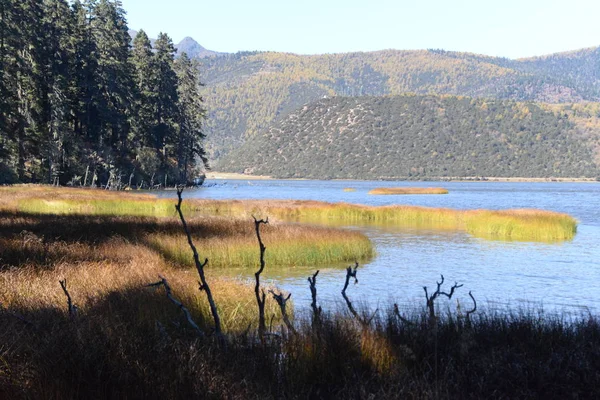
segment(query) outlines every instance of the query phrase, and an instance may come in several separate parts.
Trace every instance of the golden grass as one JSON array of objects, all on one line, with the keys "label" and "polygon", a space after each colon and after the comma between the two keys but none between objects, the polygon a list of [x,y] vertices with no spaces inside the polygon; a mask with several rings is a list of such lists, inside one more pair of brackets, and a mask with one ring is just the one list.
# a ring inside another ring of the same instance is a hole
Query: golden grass
[{"label": "golden grass", "polygon": [[572,239],[577,231],[577,221],[567,214],[541,210],[529,209],[516,209],[512,210],[491,211],[479,210],[466,213],[465,218],[466,230],[474,236],[485,238],[498,238],[516,240],[541,241],[556,241]]},{"label": "golden grass", "polygon": [[[65,297],[57,280],[66,278],[71,295],[83,314],[115,294],[127,294],[120,301],[123,307],[136,310],[133,314],[138,319],[137,323],[153,327],[157,320],[169,325],[173,320],[186,324],[176,307],[168,301],[162,289],[156,290],[144,286],[158,280],[159,274],[167,278],[173,291],[173,295],[185,304],[199,323],[211,326],[210,314],[205,295],[198,290],[196,270],[172,269],[157,253],[119,238],[114,238],[100,245],[79,244],[64,255],[63,260],[50,268],[41,269],[33,263],[0,272],[0,302],[5,308],[17,310],[23,313],[41,309],[55,309],[66,313]],[[222,318],[223,327],[227,331],[242,331],[255,322],[257,313],[252,284],[236,280],[219,278],[209,271],[208,278]],[[274,315],[278,321],[279,312],[276,303],[268,298],[267,305],[268,315]]]},{"label": "golden grass", "polygon": [[448,190],[443,188],[432,188],[410,187],[392,187],[394,188],[386,187],[381,188],[376,188],[369,191],[368,194],[375,195],[399,195],[422,194],[448,194]]},{"label": "golden grass", "polygon": [[357,190],[354,188],[344,188],[343,191],[346,192],[354,192]]},{"label": "golden grass", "polygon": [[[314,201],[279,200],[185,200],[184,205],[186,213],[198,216],[218,216],[242,218],[249,218],[253,215],[270,217],[288,221],[330,223],[334,221],[354,224],[373,223],[392,223],[403,226],[464,230],[475,236],[484,238],[509,240],[550,241],[571,240],[576,233],[577,221],[569,215],[541,210],[503,210],[499,211],[483,210],[461,210],[398,205],[394,206],[373,207],[343,203],[330,203]],[[66,213],[104,215],[161,215],[174,216],[172,205],[175,200],[163,199],[155,199],[149,195],[86,190],[82,189],[70,190],[51,188],[52,200],[43,195],[48,188],[40,189],[38,186],[30,197],[20,194],[9,202],[5,199],[1,206],[9,205],[14,208],[33,213]],[[7,190],[3,187],[0,191],[1,200]],[[102,193],[96,196],[97,191]]]},{"label": "golden grass", "polygon": [[192,212],[233,216],[266,215],[301,222],[318,222],[322,223],[341,222],[352,224],[377,223],[392,223],[400,226],[445,229],[463,230],[477,237],[499,240],[516,240],[549,242],[571,240],[576,233],[577,221],[567,214],[535,209],[521,210],[462,210],[400,205],[375,207],[345,203],[330,203],[314,201],[274,200],[247,200],[243,201],[235,200],[218,201],[214,200],[194,200],[189,205]]},{"label": "golden grass", "polygon": [[[267,248],[265,259],[268,266],[309,266],[366,260],[374,257],[374,250],[369,240],[361,233],[354,231],[276,222],[261,227],[261,234]],[[259,249],[252,222],[247,219],[236,219],[217,217],[205,217],[197,220],[190,219],[191,232],[199,232],[193,236],[197,246],[202,252],[202,257],[207,257],[212,267],[257,267],[259,259]],[[186,238],[183,234],[174,235],[161,233],[156,233],[147,236],[148,243],[171,261],[182,265],[193,266],[193,262]]]}]

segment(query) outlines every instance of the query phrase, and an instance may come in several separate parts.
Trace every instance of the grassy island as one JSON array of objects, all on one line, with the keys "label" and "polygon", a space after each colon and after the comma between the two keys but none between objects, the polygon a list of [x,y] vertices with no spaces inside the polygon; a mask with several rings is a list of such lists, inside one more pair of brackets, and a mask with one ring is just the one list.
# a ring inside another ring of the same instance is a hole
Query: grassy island
[{"label": "grassy island", "polygon": [[272,200],[259,201],[255,200],[195,200],[189,204],[191,211],[213,215],[237,216],[261,213],[287,220],[306,222],[357,224],[394,224],[398,226],[462,230],[477,237],[496,240],[512,240],[552,242],[570,240],[575,236],[577,229],[577,220],[567,214],[549,211],[533,209],[493,210],[459,210],[455,209],[397,205],[389,206],[369,206],[346,203],[331,203],[314,201]]},{"label": "grassy island", "polygon": [[432,188],[410,187],[384,187],[380,188],[376,188],[369,191],[368,194],[375,195],[398,195],[431,194],[448,194],[448,190],[443,188]]}]

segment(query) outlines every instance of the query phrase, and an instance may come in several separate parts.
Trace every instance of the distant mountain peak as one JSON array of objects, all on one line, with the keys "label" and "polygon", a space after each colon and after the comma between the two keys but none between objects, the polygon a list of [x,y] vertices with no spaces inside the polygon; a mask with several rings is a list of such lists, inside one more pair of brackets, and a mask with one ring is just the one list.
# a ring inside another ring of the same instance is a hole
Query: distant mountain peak
[{"label": "distant mountain peak", "polygon": [[179,55],[185,52],[190,58],[202,58],[227,54],[206,49],[206,48],[199,44],[196,40],[191,37],[187,36],[180,41],[176,46]]},{"label": "distant mountain peak", "polygon": [[[179,55],[185,52],[190,58],[203,58],[207,57],[223,55],[227,54],[206,49],[206,48],[201,45],[193,38],[189,36],[187,36],[174,46],[177,50],[177,54]],[[129,34],[133,40],[139,31],[129,29]],[[152,44],[154,43],[155,39],[150,39]]]}]

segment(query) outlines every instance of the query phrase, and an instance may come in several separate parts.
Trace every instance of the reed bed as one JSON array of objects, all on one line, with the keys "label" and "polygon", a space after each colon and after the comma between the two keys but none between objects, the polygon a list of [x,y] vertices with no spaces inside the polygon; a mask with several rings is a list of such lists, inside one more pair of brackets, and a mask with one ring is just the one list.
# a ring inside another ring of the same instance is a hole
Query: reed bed
[{"label": "reed bed", "polygon": [[[330,203],[314,201],[279,200],[186,200],[184,204],[184,212],[200,216],[218,216],[242,218],[250,218],[254,215],[261,215],[288,221],[325,223],[334,222],[346,222],[351,224],[376,223],[393,223],[402,226],[463,230],[477,237],[497,240],[552,241],[572,240],[576,232],[577,221],[569,215],[541,210],[462,210],[398,205],[377,207],[365,206],[346,203]],[[94,191],[84,190],[73,192],[63,189],[63,193],[48,199],[41,196],[30,198],[21,197],[13,201],[14,207],[24,212],[35,213],[89,214],[94,215],[135,215],[174,216],[173,200],[165,199],[156,199],[148,195],[108,194],[104,190],[101,198],[94,197]]]},{"label": "reed bed", "polygon": [[368,194],[375,195],[400,195],[433,194],[448,194],[448,190],[443,188],[439,188],[405,187],[384,187],[380,188],[376,188],[369,191]]},{"label": "reed bed", "polygon": [[577,228],[577,220],[567,214],[535,209],[497,210],[462,210],[399,205],[375,207],[345,203],[330,203],[314,201],[276,200],[263,201],[249,200],[244,201],[234,200],[219,201],[213,200],[195,200],[190,203],[190,210],[199,213],[217,213],[221,215],[239,216],[257,214],[275,216],[282,219],[303,222],[317,222],[321,223],[342,222],[350,224],[393,223],[399,226],[462,230],[477,237],[496,240],[513,240],[550,242],[570,240],[575,236]]},{"label": "reed bed", "polygon": [[70,198],[54,198],[50,199],[38,198],[27,199],[19,202],[18,206],[18,210],[26,213],[47,213],[69,215],[92,215],[133,216],[155,216],[160,217],[175,216],[174,204],[172,200],[150,198],[131,198],[125,197],[121,199],[115,198],[94,198],[90,199]]},{"label": "reed bed", "polygon": [[[265,260],[269,266],[308,266],[327,265],[371,259],[374,255],[374,249],[369,239],[359,232],[337,229],[275,222],[262,227],[263,241],[268,245]],[[202,256],[208,258],[211,266],[219,268],[230,267],[258,267],[259,251],[253,227],[248,220],[234,220],[216,217],[206,217],[201,220],[190,220],[191,231],[200,233],[194,235],[195,241],[202,250]],[[181,265],[193,266],[193,261],[184,235],[168,235],[160,233],[147,236],[147,242],[150,246],[166,256],[169,260]],[[209,229],[203,228],[210,225]]]},{"label": "reed bed", "polygon": [[478,210],[466,213],[465,218],[466,229],[472,236],[487,238],[498,238],[515,240],[542,241],[559,241],[572,239],[577,232],[577,223],[575,219],[566,214],[540,210],[528,209],[513,209],[515,210],[493,211]]},{"label": "reed bed", "polygon": [[343,191],[346,192],[355,192],[356,190],[357,189],[353,188],[347,187],[349,188],[344,188]]}]

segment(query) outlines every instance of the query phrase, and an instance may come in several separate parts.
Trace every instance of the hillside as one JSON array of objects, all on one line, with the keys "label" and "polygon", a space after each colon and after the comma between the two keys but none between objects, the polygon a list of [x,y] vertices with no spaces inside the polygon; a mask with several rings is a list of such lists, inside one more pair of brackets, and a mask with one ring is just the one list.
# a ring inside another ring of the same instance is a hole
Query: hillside
[{"label": "hillside", "polygon": [[290,114],[259,135],[249,138],[244,145],[224,158],[219,165],[220,171],[243,172],[279,177],[380,179],[476,176],[518,177],[598,177],[599,170],[594,158],[599,129],[597,125],[598,105],[580,106],[576,105],[548,106],[504,100],[484,100],[465,97],[408,95],[387,97],[343,97],[324,99],[311,103]]},{"label": "hillside", "polygon": [[568,103],[600,100],[600,49],[594,48],[530,59],[514,60],[438,50],[405,51],[389,50],[365,53],[313,55],[300,55],[268,52],[264,53],[249,52],[202,59],[202,80],[206,85],[203,93],[209,113],[206,130],[208,139],[207,149],[213,162],[240,145],[245,139],[261,132],[271,124],[301,106],[326,96],[360,96],[399,95],[404,93],[465,95],[475,97],[556,103]]}]

